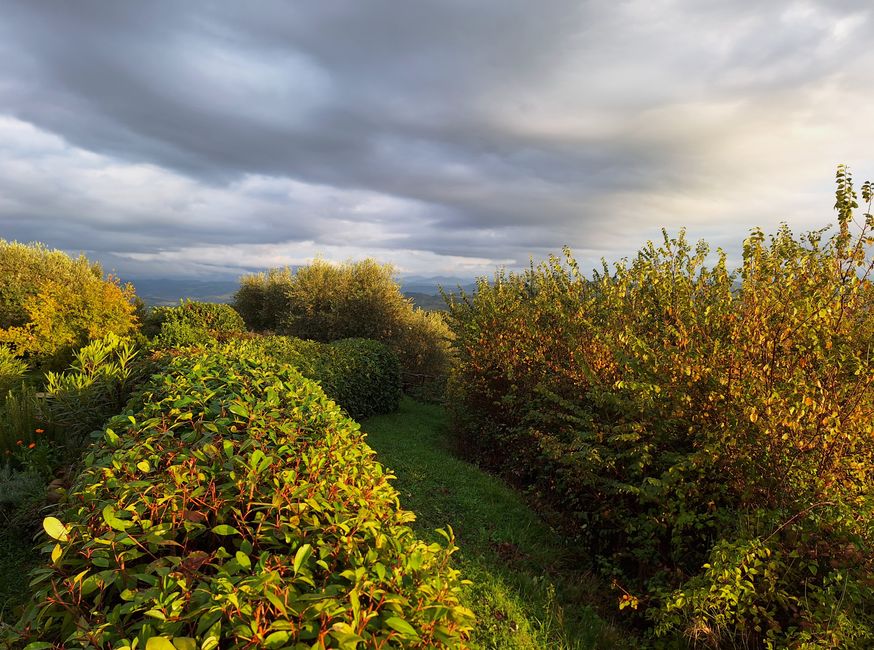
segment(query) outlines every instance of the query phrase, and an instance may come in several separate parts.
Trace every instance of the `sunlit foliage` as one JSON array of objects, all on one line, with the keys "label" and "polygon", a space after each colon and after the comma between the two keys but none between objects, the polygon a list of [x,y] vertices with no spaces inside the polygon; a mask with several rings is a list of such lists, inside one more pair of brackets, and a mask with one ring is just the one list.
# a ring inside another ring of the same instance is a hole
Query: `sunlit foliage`
[{"label": "sunlit foliage", "polygon": [[460,438],[479,460],[501,470],[567,514],[570,529],[595,554],[600,571],[615,580],[617,604],[633,618],[642,611],[658,635],[687,635],[701,645],[749,647],[807,643],[809,647],[861,647],[874,642],[874,405],[872,247],[871,185],[861,188],[868,210],[860,216],[849,172],[838,169],[836,232],[818,231],[797,237],[785,226],[769,238],[755,229],[744,244],[742,268],[731,273],[721,252],[712,257],[706,244],[690,245],[682,234],[645,247],[633,258],[584,277],[569,251],[521,274],[499,272],[492,281],[481,280],[474,294],[454,297],[450,312],[460,360],[451,391]]},{"label": "sunlit foliage", "polygon": [[412,513],[401,510],[388,476],[365,443],[357,424],[345,416],[316,385],[288,366],[253,360],[228,349],[174,357],[161,377],[156,375],[130,412],[110,422],[102,439],[88,456],[63,511],[44,520],[45,566],[34,573],[35,595],[15,630],[6,630],[7,642],[124,648],[197,648],[374,647],[435,648],[464,646],[473,616],[459,604],[460,575],[448,562],[455,546],[448,532],[442,544],[419,541],[408,525]]},{"label": "sunlit foliage", "polygon": [[450,333],[441,315],[427,313],[414,307],[411,300],[404,296],[393,276],[393,268],[369,259],[340,265],[318,260],[293,272],[287,268],[243,277],[234,304],[250,328],[262,331],[272,331],[300,338],[326,342],[347,338],[368,338],[387,343],[400,359],[405,387],[418,389],[421,394],[434,395],[441,393],[450,364],[449,343]]},{"label": "sunlit foliage", "polygon": [[74,351],[89,341],[110,334],[125,335],[135,330],[137,323],[134,313],[134,291],[132,285],[122,285],[112,276],[105,277],[100,266],[87,260],[84,256],[73,259],[61,251],[49,249],[40,244],[28,245],[0,240],[0,342],[10,347],[18,357],[26,357],[35,363],[61,365],[69,361]]}]

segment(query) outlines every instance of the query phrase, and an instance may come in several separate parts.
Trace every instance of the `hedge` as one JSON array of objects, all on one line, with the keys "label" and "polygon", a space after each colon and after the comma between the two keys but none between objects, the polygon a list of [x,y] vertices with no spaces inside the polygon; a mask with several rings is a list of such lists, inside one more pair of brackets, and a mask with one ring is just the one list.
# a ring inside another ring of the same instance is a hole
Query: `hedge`
[{"label": "hedge", "polygon": [[385,345],[377,341],[365,339],[344,339],[327,344],[285,336],[266,336],[255,338],[242,344],[261,351],[273,359],[293,365],[306,377],[318,381],[327,394],[345,409],[350,416],[357,419],[397,410],[401,394],[400,368],[396,355]]},{"label": "hedge", "polygon": [[473,615],[458,603],[459,575],[448,563],[454,548],[450,531],[445,545],[423,543],[407,525],[414,515],[401,509],[388,475],[365,444],[358,425],[343,414],[315,383],[291,368],[226,350],[175,357],[162,376],[155,376],[128,414],[112,419],[69,494],[66,510],[44,520],[46,564],[34,572],[34,595],[14,633],[7,632],[5,642],[34,648],[75,647],[170,649],[203,648],[464,647]]},{"label": "hedge", "polygon": [[155,344],[161,347],[172,347],[186,345],[199,345],[218,340],[223,340],[246,331],[246,326],[238,312],[228,304],[199,302],[187,300],[182,302],[177,307],[161,306],[152,308],[146,317],[143,326],[143,332],[146,336],[153,337]]}]

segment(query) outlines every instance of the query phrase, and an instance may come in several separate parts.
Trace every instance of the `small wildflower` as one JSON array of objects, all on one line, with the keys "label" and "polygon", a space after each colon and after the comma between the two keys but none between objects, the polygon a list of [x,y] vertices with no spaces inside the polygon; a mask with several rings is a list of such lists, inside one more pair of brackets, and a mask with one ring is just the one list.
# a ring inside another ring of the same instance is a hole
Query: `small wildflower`
[{"label": "small wildflower", "polygon": [[20,439],[16,441],[18,446],[22,446],[23,444],[23,440]]},{"label": "small wildflower", "polygon": [[29,449],[31,449],[35,448],[36,445],[35,442],[31,442],[28,446]]},{"label": "small wildflower", "polygon": [[35,429],[35,431],[36,434],[40,434],[44,433],[44,430],[40,428]]}]

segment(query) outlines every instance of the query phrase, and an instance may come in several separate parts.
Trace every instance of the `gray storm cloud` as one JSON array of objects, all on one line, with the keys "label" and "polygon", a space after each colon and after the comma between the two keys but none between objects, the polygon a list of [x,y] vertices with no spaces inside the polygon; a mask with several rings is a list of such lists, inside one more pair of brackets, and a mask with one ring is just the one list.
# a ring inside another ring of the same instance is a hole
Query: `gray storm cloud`
[{"label": "gray storm cloud", "polygon": [[457,2],[205,3],[27,2],[5,1],[0,36],[0,236],[88,252],[126,273],[157,276],[171,273],[232,275],[246,269],[305,261],[316,255],[340,259],[372,255],[415,274],[481,274],[499,263],[517,267],[570,243],[588,263],[629,254],[663,227],[682,227],[734,252],[749,227],[787,221],[799,231],[830,220],[830,182],[836,163],[849,162],[860,176],[874,176],[874,122],[867,98],[874,61],[869,38],[873,11],[868,1],[790,2],[655,0],[620,2]]}]

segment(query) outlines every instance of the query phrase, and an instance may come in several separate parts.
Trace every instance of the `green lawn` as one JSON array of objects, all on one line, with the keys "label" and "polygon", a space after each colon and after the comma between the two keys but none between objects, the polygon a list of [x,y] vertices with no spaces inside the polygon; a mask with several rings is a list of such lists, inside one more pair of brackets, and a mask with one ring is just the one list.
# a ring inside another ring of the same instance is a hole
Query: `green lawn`
[{"label": "green lawn", "polygon": [[[37,563],[39,559],[38,553],[34,549],[34,541],[17,533],[8,533],[3,530],[0,534],[0,623],[13,623],[17,617],[15,611],[16,607],[23,604],[29,593],[28,585],[31,579],[29,573]],[[0,526],[4,526],[6,522],[0,521]]]},{"label": "green lawn", "polygon": [[627,636],[603,621],[591,606],[604,600],[604,587],[583,569],[585,558],[575,557],[572,549],[529,508],[519,494],[498,479],[455,457],[450,450],[445,409],[405,399],[397,413],[368,419],[362,425],[380,461],[397,475],[395,485],[400,494],[402,506],[417,513],[415,527],[420,535],[430,540],[440,540],[433,530],[451,525],[457,537],[456,565],[473,584],[465,588],[465,605],[476,613],[478,621],[473,640],[478,646],[503,650],[543,648],[568,649],[630,647]]}]

